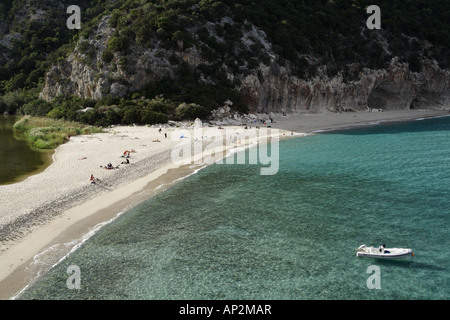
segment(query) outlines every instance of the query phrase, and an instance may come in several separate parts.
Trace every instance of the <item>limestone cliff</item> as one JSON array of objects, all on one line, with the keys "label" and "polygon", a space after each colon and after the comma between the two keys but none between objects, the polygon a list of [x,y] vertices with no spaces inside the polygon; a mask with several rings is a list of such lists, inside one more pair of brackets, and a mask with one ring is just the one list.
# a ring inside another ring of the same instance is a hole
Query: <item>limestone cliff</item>
[{"label": "limestone cliff", "polygon": [[[104,63],[103,55],[114,31],[108,24],[110,16],[106,16],[101,20],[95,33],[87,39],[81,39],[74,50],[67,59],[52,67],[45,77],[45,84],[41,92],[40,97],[46,100],[50,100],[60,95],[73,94],[85,98],[99,99],[105,95],[122,97],[128,93],[140,90],[151,81],[167,76],[172,77],[177,65],[172,65],[169,59],[173,52],[160,48],[157,43],[150,47],[135,46],[131,47],[132,54],[128,55],[116,53],[111,63]],[[191,64],[195,64],[200,58],[193,48],[182,52],[181,58]]]},{"label": "limestone cliff", "polygon": [[[362,69],[356,80],[350,81],[344,79],[341,72],[330,78],[326,72],[319,72],[311,79],[302,79],[294,75],[293,68],[289,63],[282,63],[262,30],[253,26],[250,30],[243,31],[242,37],[236,40],[243,47],[248,47],[256,41],[266,56],[270,57],[269,61],[260,62],[258,68],[233,72],[232,68],[224,63],[228,79],[239,80],[238,90],[244,97],[250,111],[261,112],[284,112],[288,113],[306,111],[314,112],[375,109],[389,110],[394,109],[426,108],[431,109],[450,109],[450,71],[441,69],[435,61],[423,60],[420,72],[412,72],[406,63],[401,63],[394,57],[386,69]],[[111,61],[105,62],[103,56],[114,31],[108,24],[110,16],[106,16],[100,22],[94,33],[87,39],[81,39],[73,53],[65,60],[52,67],[45,77],[45,83],[40,96],[47,101],[59,95],[74,94],[84,98],[98,99],[105,95],[109,95],[122,97],[128,93],[141,90],[149,83],[165,76],[173,77],[179,64],[170,58],[174,56],[180,61],[185,61],[194,69],[201,64],[209,65],[210,61],[205,60],[195,46],[182,50],[168,50],[161,47],[157,39],[152,39],[147,46],[132,45],[131,50],[132,54],[126,55],[115,53]],[[201,74],[201,81],[215,83],[207,75]]]},{"label": "limestone cliff", "polygon": [[439,68],[436,63],[429,61],[424,61],[421,73],[412,73],[406,63],[401,64],[394,58],[388,69],[378,70],[365,69],[360,75],[360,80],[345,82],[341,75],[330,79],[326,76],[318,77],[308,81],[292,76],[286,68],[282,68],[275,61],[269,66],[261,66],[263,77],[262,83],[256,75],[247,76],[244,80],[241,89],[252,109],[261,112],[287,112],[310,111],[314,112],[333,111],[376,109],[390,110],[395,109],[450,109],[450,72]]}]

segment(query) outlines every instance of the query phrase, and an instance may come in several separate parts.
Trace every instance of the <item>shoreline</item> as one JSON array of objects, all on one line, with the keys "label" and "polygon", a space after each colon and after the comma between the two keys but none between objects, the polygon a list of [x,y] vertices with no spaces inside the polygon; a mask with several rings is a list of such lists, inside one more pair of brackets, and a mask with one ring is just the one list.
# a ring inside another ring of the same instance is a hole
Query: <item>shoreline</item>
[{"label": "shoreline", "polygon": [[34,170],[20,175],[15,177],[14,179],[4,183],[1,185],[10,185],[18,183],[25,180],[29,177],[40,173],[45,171],[46,169],[52,165],[54,161],[54,156],[53,158],[56,149],[54,150],[49,150],[35,151],[42,153],[43,161],[44,163]]},{"label": "shoreline", "polygon": [[[171,151],[184,139],[178,138],[179,130],[187,134],[185,141],[193,142],[195,128],[165,128],[160,133],[158,128],[140,127],[116,127],[105,133],[73,137],[69,143],[59,146],[54,155],[54,161],[43,173],[30,177],[21,183],[0,186],[0,192],[9,196],[4,206],[0,207],[0,299],[14,299],[32,282],[69,254],[72,250],[94,234],[99,227],[114,220],[124,212],[163,191],[206,166],[196,154],[192,155],[192,164],[174,163],[171,157]],[[120,161],[119,170],[106,170],[104,165],[114,153]],[[227,152],[238,147],[234,145],[224,145],[214,151],[221,158],[226,157]],[[125,149],[137,151],[131,154],[130,164],[122,164],[123,158],[119,156]],[[62,179],[48,188],[47,184],[58,176]],[[93,185],[88,180],[91,173],[98,179]],[[81,148],[88,157],[78,157]],[[240,126],[231,126],[226,129],[238,130]],[[164,133],[172,134],[172,138],[164,138]],[[140,148],[129,148],[131,142]],[[114,149],[111,144],[119,144]],[[32,195],[35,201],[28,199]],[[73,184],[67,185],[68,180]],[[94,161],[87,161],[98,158]]]},{"label": "shoreline", "polygon": [[[12,148],[20,147],[19,148],[26,146],[27,151],[39,157],[40,163],[34,161],[32,166],[27,165],[27,172],[22,172],[18,175],[11,176],[7,178],[3,177],[0,182],[0,185],[8,185],[18,183],[26,179],[30,176],[41,173],[47,169],[53,162],[53,155],[55,151],[54,149],[33,149],[29,146],[25,140],[19,138],[15,133],[13,129],[13,125],[19,118],[18,116],[8,115],[3,115],[1,121],[2,128],[0,128],[3,131],[7,131],[9,132],[6,136],[10,139],[15,141]],[[5,141],[7,146],[12,142]],[[1,143],[3,143],[3,139],[0,138]],[[8,160],[2,159],[3,162]],[[5,152],[4,156],[8,154]]]},{"label": "shoreline", "polygon": [[418,109],[416,110],[395,110],[380,112],[368,112],[362,111],[358,112],[326,113],[319,114],[301,113],[279,117],[276,123],[271,124],[272,127],[296,132],[309,133],[316,133],[350,129],[359,127],[381,125],[379,124],[411,121],[430,118],[450,116],[449,110],[430,110]]},{"label": "shoreline", "polygon": [[[22,201],[22,209],[8,217],[12,221],[23,218],[25,233],[16,237],[9,235],[6,239],[2,236],[0,248],[0,299],[14,299],[31,281],[39,276],[43,264],[47,263],[47,270],[56,262],[61,261],[73,248],[78,246],[90,237],[100,227],[114,220],[126,211],[172,186],[176,183],[206,166],[192,163],[188,165],[174,164],[170,158],[170,150],[179,142],[161,138],[158,128],[140,127],[116,127],[105,133],[74,137],[67,144],[60,146],[54,154],[54,162],[43,172],[14,185],[0,186],[0,194],[9,188],[17,190],[11,203],[6,203],[6,210],[0,212],[0,226],[9,224],[5,217],[18,201]],[[279,139],[303,136],[324,131],[346,129],[389,122],[402,122],[449,115],[448,111],[416,110],[412,112],[408,110],[376,113],[360,112],[320,114],[299,114],[277,117],[276,122],[270,125],[274,129],[280,129]],[[132,166],[114,172],[115,176],[109,176],[105,169],[98,167],[114,154],[121,154],[125,145],[129,147],[133,144],[138,152],[130,158]],[[27,192],[36,188],[45,189],[36,195],[33,209],[27,208]],[[92,172],[86,171],[90,166],[95,177],[101,177],[101,182],[94,186],[88,185],[87,180]],[[73,183],[67,187],[65,183],[51,183],[57,174]],[[49,182],[58,191],[53,197],[47,194],[52,192],[47,186]],[[152,144],[154,137],[160,138],[162,143]],[[89,155],[84,160],[81,151]],[[107,143],[118,143],[117,148]],[[222,154],[231,150],[221,149]],[[70,170],[70,163],[77,165]],[[49,198],[46,202],[38,197]],[[163,133],[172,130],[164,128]],[[8,196],[14,192],[6,192]]]},{"label": "shoreline", "polygon": [[[43,274],[62,261],[104,226],[110,224],[126,212],[147,199],[165,191],[167,188],[157,188],[165,185],[169,187],[174,184],[177,179],[183,179],[193,171],[188,166],[183,168],[166,167],[155,172],[151,176],[135,182],[128,193],[123,194],[130,185],[117,189],[110,194],[107,199],[103,198],[99,205],[96,198],[81,205],[72,208],[66,211],[55,220],[33,232],[29,234],[16,245],[16,251],[21,251],[23,256],[28,256],[28,260],[24,261],[21,257],[21,265],[10,273],[1,282],[0,299],[16,299],[28,287],[34,283]],[[47,239],[45,246],[29,246],[34,243],[44,243],[39,239]],[[9,257],[9,261],[17,260],[14,253]],[[119,193],[123,198],[117,200]],[[136,191],[134,187],[143,189]]]}]

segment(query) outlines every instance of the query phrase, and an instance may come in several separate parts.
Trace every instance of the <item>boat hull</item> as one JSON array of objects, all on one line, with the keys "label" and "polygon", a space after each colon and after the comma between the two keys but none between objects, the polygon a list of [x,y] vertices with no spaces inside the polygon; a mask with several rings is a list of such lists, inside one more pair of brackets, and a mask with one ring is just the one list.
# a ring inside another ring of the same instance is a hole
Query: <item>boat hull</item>
[{"label": "boat hull", "polygon": [[356,256],[360,257],[364,257],[380,259],[398,259],[411,257],[414,255],[411,249],[390,249],[386,248],[383,252],[370,252],[360,251],[356,253]]}]

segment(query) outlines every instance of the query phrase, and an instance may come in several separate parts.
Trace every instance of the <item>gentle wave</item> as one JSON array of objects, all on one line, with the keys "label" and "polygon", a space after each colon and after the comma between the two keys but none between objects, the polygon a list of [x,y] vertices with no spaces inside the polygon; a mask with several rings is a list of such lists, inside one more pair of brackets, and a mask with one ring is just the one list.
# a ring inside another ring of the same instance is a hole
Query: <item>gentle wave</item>
[{"label": "gentle wave", "polygon": [[[64,243],[58,243],[53,245],[34,256],[33,261],[30,266],[25,269],[35,274],[34,275],[27,285],[14,296],[10,299],[14,300],[16,299],[39,279],[43,275],[58,265],[79,248],[102,228],[107,225],[113,222],[124,213],[128,211],[128,208],[121,211],[114,217],[104,222],[99,223],[80,238]],[[62,254],[64,255],[56,262],[53,261],[54,257]],[[35,268],[38,270],[30,270]]]},{"label": "gentle wave", "polygon": [[191,173],[187,175],[176,179],[172,182],[170,183],[173,183],[181,181],[191,176],[196,174],[200,171],[208,166],[209,165],[203,165],[203,166],[195,170]]},{"label": "gentle wave", "polygon": [[354,129],[360,127],[370,126],[374,126],[382,124],[382,123],[392,121],[390,120],[380,120],[376,121],[367,123],[349,124],[341,125],[337,127],[326,129],[321,129],[313,131],[311,132],[314,133],[319,133],[335,131],[343,130]]},{"label": "gentle wave", "polygon": [[[350,143],[345,135],[322,135],[309,144],[295,138],[280,142],[280,172],[269,179],[256,174],[244,166],[208,166],[201,178],[183,181],[181,187],[169,190],[160,198],[156,197],[137,208],[137,214],[131,219],[113,222],[121,228],[101,231],[94,246],[82,246],[67,262],[99,260],[90,266],[92,274],[111,268],[116,277],[109,279],[110,289],[105,290],[105,277],[90,278],[89,289],[74,293],[58,285],[61,279],[52,274],[42,285],[28,291],[24,296],[28,299],[270,299],[276,300],[321,299],[327,300],[370,299],[448,299],[448,290],[442,284],[448,277],[448,254],[437,255],[426,248],[447,245],[446,213],[441,209],[450,206],[445,191],[448,186],[449,168],[441,165],[449,158],[448,146],[450,127],[447,119],[438,124],[446,129],[434,130],[437,121],[431,121],[427,130],[414,130],[415,121],[397,127],[408,134],[384,134],[362,135],[358,144]],[[382,243],[415,248],[414,263],[399,264],[393,261],[373,262],[382,268],[382,275],[393,275],[387,282],[381,278],[382,290],[368,290],[367,262],[354,256],[354,249],[363,243],[378,245]],[[326,255],[316,255],[335,247],[339,238],[338,254],[331,259]],[[123,259],[110,261],[111,249],[124,251]],[[374,133],[385,133],[392,128],[374,127]],[[408,269],[425,262],[428,267]],[[64,273],[66,265],[59,265],[59,273]],[[46,286],[54,286],[52,293],[46,290]],[[128,284],[127,279],[140,279]]]},{"label": "gentle wave", "polygon": [[443,115],[431,117],[423,118],[414,119],[417,121],[421,121],[430,119],[434,119],[443,118],[450,117],[450,113],[449,115]]},{"label": "gentle wave", "polygon": [[[201,167],[186,175],[176,179],[168,183],[163,183],[159,185],[154,188],[156,190],[158,190],[164,187],[165,186],[169,186],[174,183],[181,181],[191,176],[196,174],[201,170],[207,167],[207,165],[205,165]],[[192,168],[191,166],[190,168]]]},{"label": "gentle wave", "polygon": [[[87,241],[105,226],[110,224],[130,209],[128,207],[120,212],[114,217],[107,221],[100,223],[93,227],[90,231],[83,235],[80,239],[76,239],[69,242],[55,244],[34,256],[31,266],[27,267],[27,270],[35,274],[31,280],[22,290],[12,297],[12,301],[16,299],[39,279],[43,275],[58,265],[70,256],[74,252],[78,249]],[[167,184],[161,184],[154,188],[158,190],[164,187],[181,181],[196,174],[208,166],[209,165],[205,165],[182,177],[178,178]],[[56,263],[51,260],[56,256],[60,256],[62,253],[63,255]],[[34,266],[38,270],[31,271]]]}]

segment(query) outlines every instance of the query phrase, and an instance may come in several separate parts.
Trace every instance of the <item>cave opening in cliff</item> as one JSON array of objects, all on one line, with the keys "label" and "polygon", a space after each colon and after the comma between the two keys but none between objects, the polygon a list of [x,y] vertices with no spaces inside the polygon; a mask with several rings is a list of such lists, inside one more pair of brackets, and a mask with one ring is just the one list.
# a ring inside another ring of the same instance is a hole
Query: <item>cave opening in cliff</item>
[{"label": "cave opening in cliff", "polygon": [[399,95],[394,92],[384,89],[383,85],[379,85],[379,86],[373,89],[368,98],[367,104],[369,108],[374,109],[380,109],[384,110],[395,109],[398,104]]},{"label": "cave opening in cliff", "polygon": [[442,108],[444,105],[440,100],[438,95],[436,93],[425,90],[420,90],[417,94],[413,100],[410,105],[410,109],[414,109],[435,108]]}]

